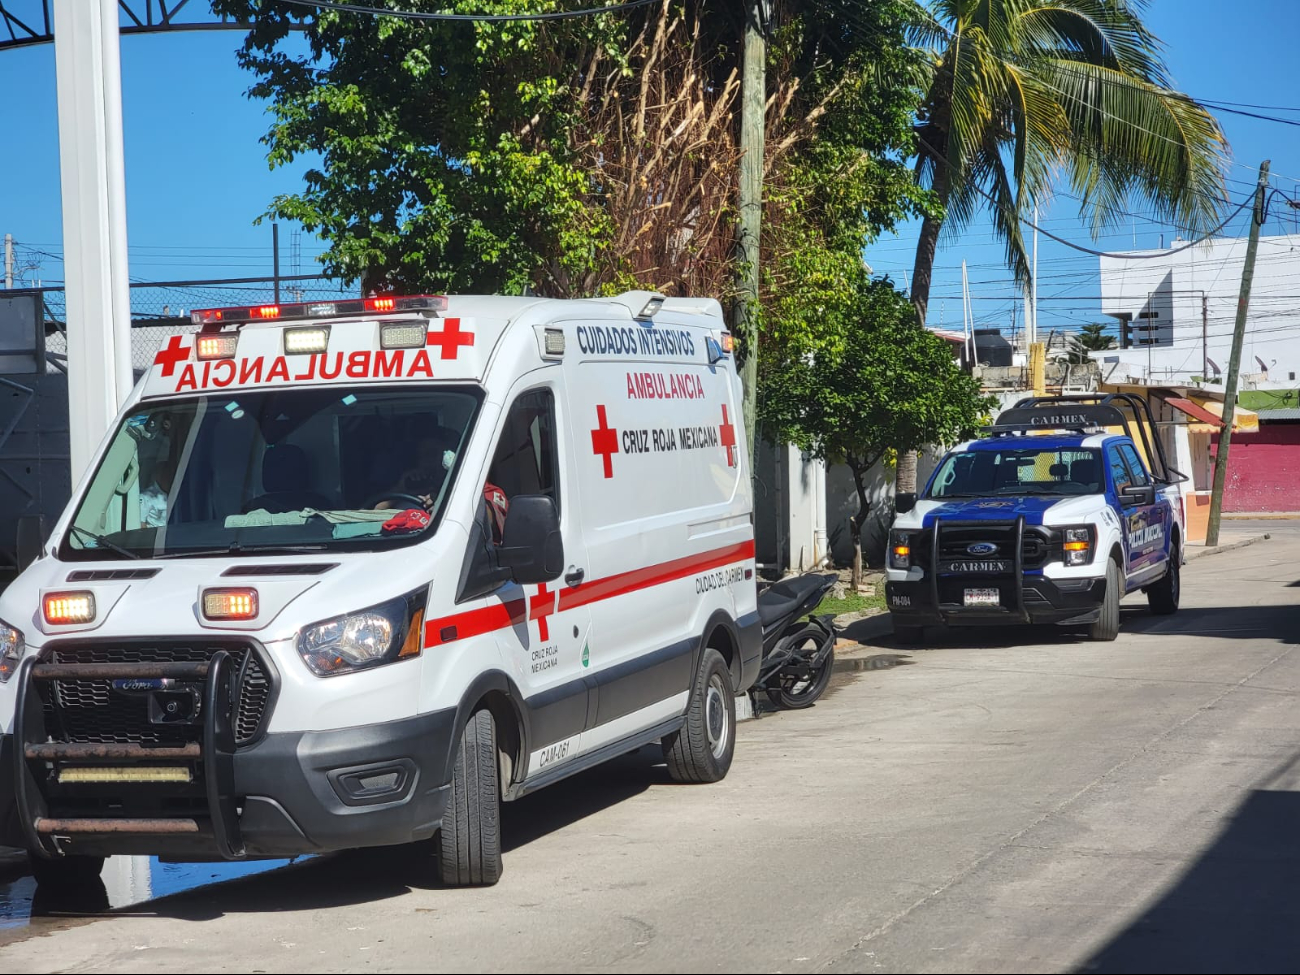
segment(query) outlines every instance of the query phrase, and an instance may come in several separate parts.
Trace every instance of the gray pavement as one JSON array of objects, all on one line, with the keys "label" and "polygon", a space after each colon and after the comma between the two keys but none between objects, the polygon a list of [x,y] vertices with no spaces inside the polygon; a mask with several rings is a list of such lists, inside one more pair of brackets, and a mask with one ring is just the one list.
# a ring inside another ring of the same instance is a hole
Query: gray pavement
[{"label": "gray pavement", "polygon": [[1174,617],[1150,617],[1140,596],[1126,603],[1124,634],[1114,644],[1093,644],[1058,630],[952,633],[929,647],[901,652],[885,639],[846,664],[828,696],[811,711],[768,716],[743,724],[732,774],[718,786],[674,787],[646,752],[527,799],[508,808],[506,876],[490,891],[441,891],[424,886],[408,853],[371,853],[315,860],[276,872],[137,904],[106,918],[59,916],[0,933],[18,940],[0,949],[0,971],[370,971],[698,972],[705,971],[1095,972],[1296,971],[1300,956],[1300,653],[1300,533],[1285,531],[1262,543],[1197,559],[1184,570],[1184,609]]}]

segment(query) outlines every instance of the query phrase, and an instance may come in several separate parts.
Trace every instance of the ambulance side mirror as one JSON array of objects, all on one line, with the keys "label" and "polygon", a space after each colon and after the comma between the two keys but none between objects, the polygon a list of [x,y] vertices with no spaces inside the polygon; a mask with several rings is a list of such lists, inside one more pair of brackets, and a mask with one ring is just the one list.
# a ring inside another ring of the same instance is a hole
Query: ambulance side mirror
[{"label": "ambulance side mirror", "polygon": [[558,578],[564,571],[564,555],[558,510],[552,498],[545,495],[520,495],[510,500],[503,531],[503,541],[497,552],[498,565],[509,570],[514,581],[520,584],[530,584],[548,582]]}]

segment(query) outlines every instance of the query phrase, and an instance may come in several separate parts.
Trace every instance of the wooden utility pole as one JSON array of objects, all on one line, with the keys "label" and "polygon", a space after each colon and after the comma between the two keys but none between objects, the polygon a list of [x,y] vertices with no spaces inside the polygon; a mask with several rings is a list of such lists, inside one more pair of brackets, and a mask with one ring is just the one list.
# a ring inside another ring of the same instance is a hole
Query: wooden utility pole
[{"label": "wooden utility pole", "polygon": [[765,68],[766,54],[765,31],[765,0],[750,0],[747,6],[743,45],[742,102],[740,143],[742,152],[739,168],[739,249],[742,268],[735,318],[735,330],[742,340],[746,357],[740,369],[744,395],[743,408],[749,455],[749,469],[752,477],[756,434],[756,390],[759,343],[756,314],[759,298],[763,168],[765,149],[765,111],[766,101]]},{"label": "wooden utility pole", "polygon": [[1218,545],[1223,496],[1225,488],[1228,459],[1236,406],[1240,362],[1243,349],[1245,329],[1261,225],[1265,218],[1267,185],[1270,161],[1265,159],[1260,168],[1249,236],[1242,274],[1232,347],[1225,390],[1222,416],[1223,426],[1219,438],[1206,539],[1206,547]]}]

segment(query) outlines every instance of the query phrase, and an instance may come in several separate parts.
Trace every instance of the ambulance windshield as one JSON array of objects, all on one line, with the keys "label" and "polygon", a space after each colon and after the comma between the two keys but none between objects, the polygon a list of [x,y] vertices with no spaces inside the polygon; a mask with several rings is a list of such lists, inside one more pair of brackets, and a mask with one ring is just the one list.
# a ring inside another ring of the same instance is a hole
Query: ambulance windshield
[{"label": "ambulance windshield", "polygon": [[420,538],[437,527],[481,398],[469,389],[334,387],[236,392],[141,405],[121,425],[83,496],[60,554],[73,560],[380,548]]}]

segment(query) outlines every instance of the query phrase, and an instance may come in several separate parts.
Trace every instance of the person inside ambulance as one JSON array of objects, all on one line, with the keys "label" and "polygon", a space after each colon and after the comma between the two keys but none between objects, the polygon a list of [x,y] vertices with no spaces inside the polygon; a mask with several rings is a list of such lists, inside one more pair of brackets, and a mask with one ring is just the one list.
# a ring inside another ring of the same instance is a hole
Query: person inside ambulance
[{"label": "person inside ambulance", "polygon": [[400,475],[389,489],[380,495],[381,500],[374,506],[376,510],[388,510],[414,507],[410,502],[416,501],[428,512],[432,512],[456,459],[459,437],[456,432],[445,427],[439,426],[420,436],[416,444],[415,456],[409,468]]}]

